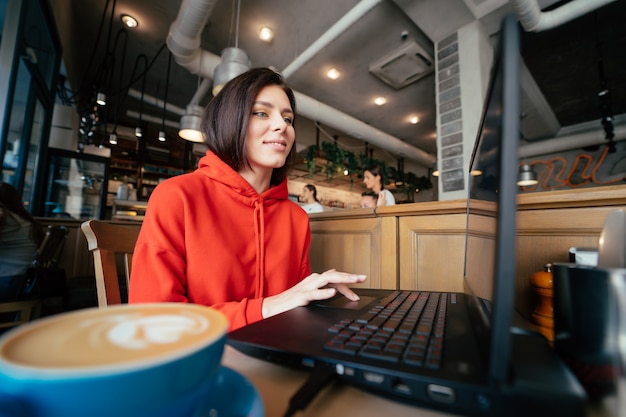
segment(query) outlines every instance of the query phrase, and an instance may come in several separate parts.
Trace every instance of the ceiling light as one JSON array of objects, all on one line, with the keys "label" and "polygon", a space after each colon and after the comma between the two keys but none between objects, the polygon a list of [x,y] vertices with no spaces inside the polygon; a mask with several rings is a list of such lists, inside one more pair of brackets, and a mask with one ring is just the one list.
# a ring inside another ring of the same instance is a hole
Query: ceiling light
[{"label": "ceiling light", "polygon": [[102,92],[98,92],[97,95],[96,99],[96,103],[101,106],[105,106],[106,104],[106,94]]},{"label": "ceiling light", "polygon": [[374,103],[379,106],[385,105],[387,101],[385,97],[379,96],[374,99]]},{"label": "ceiling light", "polygon": [[201,143],[204,142],[204,136],[201,130],[201,116],[203,108],[199,105],[191,104],[187,106],[185,113],[181,118],[180,125],[180,129],[178,133],[180,137],[188,141]]},{"label": "ceiling light", "polygon": [[272,41],[274,36],[274,34],[271,28],[267,27],[262,27],[260,30],[259,34],[259,38],[263,41],[268,43]]},{"label": "ceiling light", "polygon": [[519,171],[517,185],[520,186],[527,186],[534,185],[538,183],[537,176],[536,172],[533,169],[531,165],[525,163],[520,166]]},{"label": "ceiling light", "polygon": [[250,69],[250,61],[245,51],[238,48],[231,47],[223,49],[221,56],[222,60],[220,64],[217,65],[214,71],[213,88],[212,92],[213,96],[216,96],[226,83],[232,79]]},{"label": "ceiling light", "polygon": [[411,116],[409,120],[411,124],[415,124],[419,123],[420,120],[418,116]]},{"label": "ceiling light", "polygon": [[250,69],[251,62],[244,50],[238,48],[239,26],[240,10],[241,0],[239,0],[237,6],[235,46],[226,48],[222,51],[221,58],[221,63],[216,66],[213,76],[213,87],[212,92],[213,96],[216,96],[227,82],[239,75]]},{"label": "ceiling light", "polygon": [[158,136],[158,140],[161,142],[165,142],[166,140],[166,136],[164,131],[162,130],[160,130]]},{"label": "ceiling light", "polygon": [[439,169],[438,171],[437,161],[435,161],[433,165],[433,170],[431,174],[434,177],[438,177],[440,174]]},{"label": "ceiling light", "polygon": [[327,77],[330,79],[335,80],[339,78],[341,74],[337,69],[333,68],[331,68],[327,73]]},{"label": "ceiling light", "polygon": [[129,28],[134,28],[138,26],[138,23],[136,19],[129,15],[125,15],[125,14],[121,16],[121,19],[125,26]]},{"label": "ceiling light", "polygon": [[470,175],[474,177],[482,175],[482,171],[478,169],[474,169],[470,171]]}]

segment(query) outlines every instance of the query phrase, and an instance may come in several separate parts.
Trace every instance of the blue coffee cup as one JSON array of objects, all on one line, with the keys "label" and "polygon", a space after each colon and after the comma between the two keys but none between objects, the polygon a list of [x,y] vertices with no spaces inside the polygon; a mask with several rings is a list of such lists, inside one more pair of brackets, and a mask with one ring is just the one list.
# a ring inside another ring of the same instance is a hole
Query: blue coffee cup
[{"label": "blue coffee cup", "polygon": [[213,380],[219,369],[229,323],[223,314],[208,307],[183,303],[115,305],[105,309],[86,309],[44,318],[9,331],[0,338],[0,416],[51,417],[117,416],[186,417],[202,415],[212,395]]}]

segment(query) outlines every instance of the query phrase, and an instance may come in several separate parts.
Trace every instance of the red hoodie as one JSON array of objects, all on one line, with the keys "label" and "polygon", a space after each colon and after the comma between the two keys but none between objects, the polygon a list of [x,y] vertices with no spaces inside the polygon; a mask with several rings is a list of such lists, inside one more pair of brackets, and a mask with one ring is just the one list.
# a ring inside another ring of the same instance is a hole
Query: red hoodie
[{"label": "red hoodie", "polygon": [[262,319],[262,298],[283,292],[310,274],[309,252],[310,234],[308,215],[296,204],[289,200],[286,180],[259,195],[247,181],[210,151],[201,159],[195,172],[171,178],[157,186],[151,196],[133,256],[129,296],[129,303],[174,301],[208,305],[221,311],[230,319],[230,331]]}]

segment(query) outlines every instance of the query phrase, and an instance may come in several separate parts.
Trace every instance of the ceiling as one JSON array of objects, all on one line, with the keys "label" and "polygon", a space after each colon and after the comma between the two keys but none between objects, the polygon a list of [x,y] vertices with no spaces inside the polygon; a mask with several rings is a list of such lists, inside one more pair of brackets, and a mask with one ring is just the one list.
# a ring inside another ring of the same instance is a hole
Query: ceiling
[{"label": "ceiling", "polygon": [[[355,119],[434,158],[436,154],[435,72],[397,90],[368,71],[370,66],[413,40],[433,57],[433,44],[478,18],[495,43],[501,16],[513,9],[506,0],[383,0],[348,27],[286,78],[288,83],[298,92],[337,110],[339,115]],[[142,73],[145,61],[150,64],[145,77],[143,116],[157,121],[148,124],[154,143],[164,111],[162,107],[151,105],[147,97],[165,101],[177,111],[166,111],[168,139],[166,146],[184,146],[185,142],[176,135],[180,113],[190,102],[202,79],[173,60],[167,77],[168,50],[164,47],[170,26],[179,13],[182,0],[50,0],[64,49],[64,66],[73,103],[81,113],[90,111],[97,71],[102,66],[107,48],[115,58],[109,69],[114,75],[109,88],[108,101],[116,104],[117,111],[101,115],[110,122],[133,129],[139,121],[131,114],[139,112],[140,100],[126,93],[130,89],[142,91]],[[524,103],[522,127],[526,141],[536,141],[557,135],[560,128],[600,119],[598,93],[601,89],[599,63],[611,94],[610,111],[615,115],[626,114],[626,33],[622,20],[626,13],[626,1],[620,0],[545,33],[523,33],[523,57],[539,96],[550,108],[533,109],[534,101]],[[359,4],[359,0],[242,0],[238,33],[235,16],[238,0],[215,0],[207,22],[201,33],[201,48],[218,57],[224,48],[237,46],[247,52],[253,66],[271,66],[282,71],[339,20]],[[321,123],[316,130],[314,120],[296,119],[297,143],[302,147],[336,137],[339,143],[357,155],[365,151],[362,134],[334,129]],[[133,15],[140,25],[115,41],[122,26],[120,14]],[[368,145],[376,158],[392,163],[399,156],[382,146]],[[258,29],[264,25],[271,27],[276,35],[272,43],[264,43],[258,39]],[[343,73],[336,82],[326,79],[323,74],[331,65]],[[429,168],[424,161],[406,160],[420,176]],[[541,8],[556,8],[565,2],[539,1]],[[381,94],[389,100],[381,107],[374,105],[373,99]],[[420,123],[411,125],[407,119],[411,115],[419,115]],[[211,98],[210,92],[199,101],[203,105]],[[121,72],[122,82],[117,81]]]}]

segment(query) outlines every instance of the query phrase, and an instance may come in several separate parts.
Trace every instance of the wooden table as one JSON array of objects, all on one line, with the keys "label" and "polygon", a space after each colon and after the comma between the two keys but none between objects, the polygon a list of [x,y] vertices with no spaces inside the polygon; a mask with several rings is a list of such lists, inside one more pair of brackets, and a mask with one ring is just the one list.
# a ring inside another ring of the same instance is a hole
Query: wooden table
[{"label": "wooden table", "polygon": [[[345,384],[332,382],[329,386],[322,390],[305,410],[296,414],[297,417],[340,417],[344,416],[373,417],[437,417],[450,416],[450,414],[417,407],[389,400]],[[226,345],[223,360],[223,364],[245,376],[258,390],[264,402],[266,417],[281,417],[286,412],[289,400],[305,381],[309,373],[281,366],[254,358],[246,355]],[[617,398],[611,398],[601,404],[590,405],[588,416],[593,417],[626,417],[626,400],[623,395],[621,407]],[[621,392],[626,394],[626,387],[622,386]]]}]

